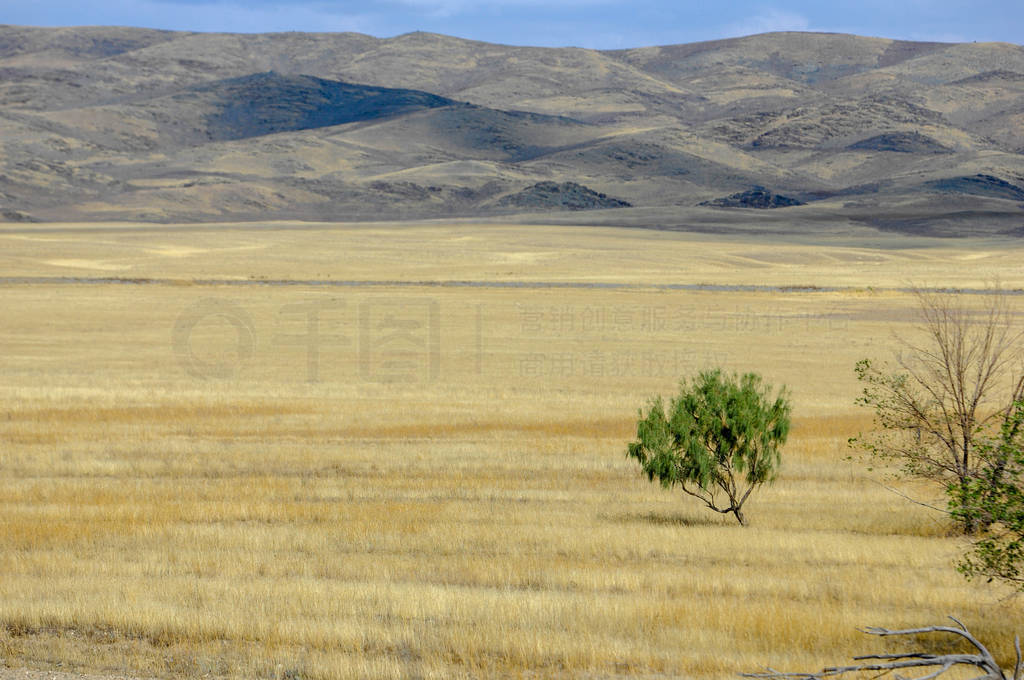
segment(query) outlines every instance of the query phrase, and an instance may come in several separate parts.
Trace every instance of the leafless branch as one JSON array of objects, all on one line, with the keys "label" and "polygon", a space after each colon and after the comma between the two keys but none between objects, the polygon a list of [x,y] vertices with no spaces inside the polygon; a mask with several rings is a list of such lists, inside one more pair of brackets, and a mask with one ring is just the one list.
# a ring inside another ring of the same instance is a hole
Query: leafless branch
[{"label": "leafless branch", "polygon": [[880,486],[885,489],[900,496],[906,500],[926,508],[940,512],[946,515],[950,514],[948,509],[934,506],[915,499],[908,495],[892,487],[886,485],[876,480],[872,480]]},{"label": "leafless branch", "polygon": [[[956,626],[933,626],[895,630],[877,627],[866,628],[862,632],[881,637],[941,633],[957,636],[970,644],[978,653],[959,653],[937,654],[922,652],[910,652],[856,656],[852,660],[868,662],[843,666],[826,667],[816,673],[784,673],[769,667],[762,673],[743,673],[742,677],[780,679],[789,678],[801,680],[819,680],[855,672],[874,671],[886,672],[911,668],[936,669],[914,680],[933,680],[956,666],[976,667],[985,673],[975,680],[1008,680],[1006,676],[992,655],[982,643],[974,637],[963,623],[951,616]],[[1012,679],[1019,680],[1022,666],[1019,639],[1015,637],[1015,647],[1017,651],[1017,660]]]},{"label": "leafless branch", "polygon": [[[978,305],[959,296],[912,289],[917,302],[918,322],[913,336],[895,336],[900,348],[895,358],[896,373],[872,366],[868,361],[858,365],[858,376],[865,385],[860,403],[874,408],[877,423],[885,433],[857,440],[871,453],[901,462],[904,474],[933,480],[965,500],[970,482],[989,466],[1000,463],[978,446],[1011,415],[1014,402],[1024,395],[1024,331],[1016,320],[1010,299],[994,284]],[[986,517],[966,514],[959,520],[968,535],[987,526]]]}]

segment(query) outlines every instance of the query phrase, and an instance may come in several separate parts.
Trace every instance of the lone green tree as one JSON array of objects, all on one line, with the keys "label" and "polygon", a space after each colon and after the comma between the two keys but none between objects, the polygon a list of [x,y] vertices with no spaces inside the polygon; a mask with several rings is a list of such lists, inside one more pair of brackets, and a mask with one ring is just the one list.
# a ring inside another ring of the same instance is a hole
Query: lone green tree
[{"label": "lone green tree", "polygon": [[747,524],[742,507],[756,487],[775,478],[780,462],[780,448],[785,442],[789,433],[791,408],[784,387],[773,397],[771,386],[764,384],[758,375],[751,373],[727,376],[717,369],[704,372],[680,384],[680,394],[671,400],[667,412],[660,396],[653,399],[646,415],[641,408],[635,441],[628,445],[627,455],[637,460],[650,481],[658,480],[664,488],[679,486],[684,493],[696,497],[712,510],[723,514],[732,513],[741,525]]}]

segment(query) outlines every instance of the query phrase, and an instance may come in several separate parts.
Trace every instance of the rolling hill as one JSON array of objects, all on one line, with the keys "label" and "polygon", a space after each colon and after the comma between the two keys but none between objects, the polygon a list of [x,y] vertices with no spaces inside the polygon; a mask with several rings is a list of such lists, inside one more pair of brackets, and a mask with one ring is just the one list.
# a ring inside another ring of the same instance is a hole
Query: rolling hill
[{"label": "rolling hill", "polygon": [[[103,27],[50,29],[2,26],[0,35],[0,220],[144,220],[160,222],[289,218],[323,220],[489,216],[569,210],[582,221],[588,207],[615,211],[621,221],[663,226],[670,215],[704,216],[769,207],[879,228],[945,235],[965,233],[1022,233],[1024,214],[1024,48],[1018,45],[919,43],[833,34],[781,33],[693,44],[611,51],[500,46],[420,32],[382,40],[359,34],[204,34]],[[758,191],[787,201],[733,200]]]}]

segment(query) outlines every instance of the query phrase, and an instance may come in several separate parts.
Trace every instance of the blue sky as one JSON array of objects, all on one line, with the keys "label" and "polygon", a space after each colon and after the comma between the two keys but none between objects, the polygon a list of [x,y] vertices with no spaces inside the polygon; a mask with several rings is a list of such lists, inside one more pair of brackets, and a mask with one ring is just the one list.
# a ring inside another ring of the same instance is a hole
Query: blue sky
[{"label": "blue sky", "polygon": [[611,49],[625,47],[689,42],[781,30],[826,31],[915,40],[1024,42],[1024,0],[856,0],[786,0],[775,2],[738,1],[638,0],[623,2],[612,0],[386,0],[382,2],[343,0],[108,0],[97,2],[77,0],[0,0],[0,23],[43,26],[98,25],[141,26],[181,30],[249,32],[290,31],[355,31],[383,37],[422,30],[493,42],[524,45],[575,46]]}]

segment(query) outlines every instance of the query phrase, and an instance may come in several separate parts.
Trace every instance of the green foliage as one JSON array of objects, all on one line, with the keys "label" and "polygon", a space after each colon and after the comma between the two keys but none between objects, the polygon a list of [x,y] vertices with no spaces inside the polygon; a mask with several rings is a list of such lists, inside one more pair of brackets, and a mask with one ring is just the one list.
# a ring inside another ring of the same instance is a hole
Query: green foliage
[{"label": "green foliage", "polygon": [[964,484],[951,484],[948,490],[950,512],[962,523],[985,527],[985,531],[975,539],[971,551],[958,563],[958,570],[969,578],[980,577],[1000,580],[1011,584],[1019,590],[1024,590],[1024,467],[1024,400],[1018,400],[1005,416],[997,439],[980,440],[975,447],[985,465]]},{"label": "green foliage", "polygon": [[856,403],[873,409],[878,432],[850,440],[875,456],[897,463],[905,474],[938,482],[945,489],[949,514],[972,541],[972,549],[958,562],[958,570],[969,578],[982,577],[1004,581],[1024,591],[1024,364],[1024,331],[1020,331],[1007,297],[995,288],[985,301],[970,306],[961,298],[917,291],[920,319],[918,344],[901,339],[904,351],[896,355],[897,370],[880,369],[865,358],[854,367],[863,392]]},{"label": "green foliage", "polygon": [[[1022,332],[1018,330],[1006,296],[996,288],[979,302],[968,303],[963,297],[916,290],[919,322],[911,339],[898,338],[901,349],[895,356],[896,367],[876,365],[867,358],[856,363],[855,373],[863,388],[856,404],[873,409],[877,431],[849,441],[877,458],[896,464],[904,475],[933,481],[949,494],[962,496],[956,503],[966,508],[972,506],[970,486],[980,482],[989,466],[992,450],[978,450],[978,445],[998,429],[1000,413],[1009,413],[1008,405],[1024,395],[1024,382],[1017,372],[1022,354]],[[989,526],[985,514],[965,511],[953,514],[965,533],[972,534]]]},{"label": "green foliage", "polygon": [[664,488],[678,486],[686,493],[698,498],[715,512],[732,513],[740,524],[745,524],[742,506],[754,488],[775,478],[780,462],[780,448],[787,439],[790,423],[790,404],[783,388],[773,399],[770,388],[755,374],[725,376],[717,369],[701,373],[690,381],[681,383],[679,395],[671,400],[667,412],[661,397],[653,399],[646,416],[641,409],[637,429],[637,439],[628,445],[627,455],[637,460],[650,481],[658,480]]},{"label": "green foliage", "polygon": [[869,435],[850,438],[849,443],[880,459],[896,464],[906,476],[941,480],[944,485],[949,477],[965,479],[972,464],[972,438],[978,423],[974,413],[959,413],[955,394],[943,399],[936,396],[941,390],[930,390],[909,372],[884,372],[867,358],[856,363],[855,374],[862,387],[862,394],[854,403],[873,410],[875,423],[879,429]]}]

